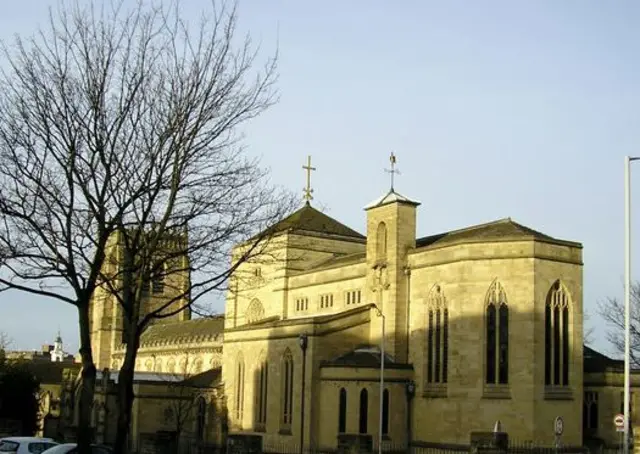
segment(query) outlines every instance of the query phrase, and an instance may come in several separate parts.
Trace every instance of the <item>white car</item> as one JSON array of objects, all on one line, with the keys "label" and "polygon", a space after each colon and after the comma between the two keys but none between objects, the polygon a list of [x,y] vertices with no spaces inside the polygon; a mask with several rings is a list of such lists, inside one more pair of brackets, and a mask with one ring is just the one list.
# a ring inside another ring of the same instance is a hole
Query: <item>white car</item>
[{"label": "white car", "polygon": [[[65,443],[63,444],[59,444],[47,450],[45,454],[77,454],[77,443]],[[91,446],[91,454],[112,454],[111,448],[106,446],[93,444]]]},{"label": "white car", "polygon": [[0,439],[0,454],[40,454],[46,450],[59,444],[50,438],[26,437],[7,437]]}]

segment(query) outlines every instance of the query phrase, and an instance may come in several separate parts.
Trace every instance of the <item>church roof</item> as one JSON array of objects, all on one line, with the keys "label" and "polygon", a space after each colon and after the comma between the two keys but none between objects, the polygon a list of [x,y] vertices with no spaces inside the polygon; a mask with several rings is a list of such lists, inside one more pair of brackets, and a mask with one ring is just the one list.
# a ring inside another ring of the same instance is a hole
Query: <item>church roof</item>
[{"label": "church roof", "polygon": [[183,385],[198,388],[210,388],[220,384],[221,380],[221,368],[217,367],[219,368],[210,369],[198,374],[191,376],[180,383]]},{"label": "church roof", "polygon": [[366,239],[363,235],[314,208],[310,204],[306,203],[303,207],[293,213],[272,227],[274,233],[287,231],[300,232],[311,232],[328,234],[361,239]]},{"label": "church roof", "polygon": [[224,316],[214,316],[216,317],[199,318],[186,321],[166,323],[158,323],[150,325],[141,335],[140,345],[188,343],[197,340],[203,341],[208,340],[216,340],[217,337],[222,334],[224,327]]},{"label": "church roof", "polygon": [[514,221],[510,218],[505,218],[499,220],[462,229],[442,233],[417,239],[416,243],[416,247],[438,246],[462,242],[466,242],[509,239],[535,239],[549,242],[560,243],[577,247],[582,247],[579,243],[557,239],[545,234],[520,224]]},{"label": "church roof", "polygon": [[408,204],[416,206],[420,205],[420,202],[412,200],[398,193],[392,188],[388,193],[380,197],[369,204],[365,206],[365,210],[385,205],[396,202]]},{"label": "church roof", "polygon": [[[365,345],[357,348],[345,354],[339,356],[333,359],[322,362],[321,367],[349,367],[372,368],[380,368],[380,360],[381,356],[379,347]],[[394,369],[413,369],[412,365],[396,363],[389,355],[385,354],[385,368]]]}]

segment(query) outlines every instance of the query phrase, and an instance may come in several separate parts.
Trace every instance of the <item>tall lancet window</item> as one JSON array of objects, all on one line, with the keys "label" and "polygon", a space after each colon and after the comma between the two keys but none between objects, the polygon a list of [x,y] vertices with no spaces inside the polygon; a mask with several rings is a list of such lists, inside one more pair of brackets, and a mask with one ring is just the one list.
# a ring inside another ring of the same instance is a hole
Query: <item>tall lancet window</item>
[{"label": "tall lancet window", "polygon": [[569,330],[570,316],[569,311],[570,303],[570,299],[567,291],[558,279],[552,286],[547,295],[545,307],[545,386],[569,386],[570,347]]},{"label": "tall lancet window", "polygon": [[286,433],[291,433],[293,401],[293,358],[290,350],[287,348],[284,353],[282,359],[281,378],[282,382],[281,403],[281,432]]},{"label": "tall lancet window", "polygon": [[235,413],[236,423],[240,428],[242,427],[245,386],[245,365],[242,353],[239,353],[237,359],[235,375]]},{"label": "tall lancet window", "polygon": [[261,358],[255,372],[255,388],[256,403],[255,424],[255,431],[264,432],[266,428],[267,412],[268,384],[268,364],[266,360],[266,356],[264,353],[259,357]]},{"label": "tall lancet window", "polygon": [[492,385],[498,384],[503,385],[508,384],[509,374],[509,315],[506,294],[500,283],[496,280],[491,285],[486,297],[485,324],[486,328],[485,345],[485,383]]},{"label": "tall lancet window", "polygon": [[426,366],[426,382],[425,386],[428,392],[435,389],[442,393],[448,378],[448,347],[449,315],[446,298],[442,289],[439,285],[434,285],[428,296],[427,303],[427,313]]},{"label": "tall lancet window", "polygon": [[387,257],[387,228],[385,222],[379,222],[376,233],[376,260],[380,262],[386,261]]}]

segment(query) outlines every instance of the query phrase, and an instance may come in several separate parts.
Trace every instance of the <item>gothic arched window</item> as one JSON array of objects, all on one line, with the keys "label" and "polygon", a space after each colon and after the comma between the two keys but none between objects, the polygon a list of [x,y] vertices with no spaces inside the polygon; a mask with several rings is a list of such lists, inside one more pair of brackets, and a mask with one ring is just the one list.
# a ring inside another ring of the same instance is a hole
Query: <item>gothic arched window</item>
[{"label": "gothic arched window", "polygon": [[379,222],[376,233],[376,260],[381,261],[386,260],[387,254],[387,230],[385,222]]},{"label": "gothic arched window", "polygon": [[293,395],[293,358],[290,350],[286,349],[282,358],[282,384],[281,417],[281,426],[284,431],[290,431],[292,423]]},{"label": "gothic arched window", "polygon": [[388,435],[389,431],[389,390],[385,389],[383,393],[382,421],[382,435]]},{"label": "gothic arched window", "polygon": [[241,352],[238,355],[235,374],[235,415],[237,423],[242,426],[243,413],[244,399],[244,391],[245,369],[244,360]]},{"label": "gothic arched window", "polygon": [[204,437],[206,418],[206,401],[201,395],[197,400],[197,404],[196,433],[196,437],[198,441],[203,441]]},{"label": "gothic arched window", "polygon": [[485,322],[486,329],[485,346],[485,382],[488,384],[500,384],[504,385],[508,384],[509,366],[509,314],[505,290],[496,279],[491,285],[486,297]]},{"label": "gothic arched window", "polygon": [[261,302],[257,299],[253,299],[249,305],[246,312],[246,323],[253,323],[258,321],[264,318],[265,311],[263,306]]},{"label": "gothic arched window", "polygon": [[266,360],[266,355],[263,353],[256,369],[255,382],[256,409],[256,431],[265,431],[266,426],[267,412],[268,382],[268,364]]},{"label": "gothic arched window", "polygon": [[347,393],[345,389],[341,388],[339,392],[339,407],[338,430],[339,433],[346,433],[346,425],[347,403]]},{"label": "gothic arched window", "polygon": [[447,383],[448,368],[448,328],[449,317],[446,298],[443,291],[439,285],[435,285],[430,292],[427,301],[427,316],[426,367],[427,387],[430,384],[443,384]]},{"label": "gothic arched window", "polygon": [[368,394],[367,390],[363,388],[360,393],[359,412],[359,434],[366,434],[368,430]]},{"label": "gothic arched window", "polygon": [[569,386],[569,368],[570,360],[569,335],[569,309],[570,299],[568,293],[559,280],[552,285],[547,296],[545,306],[545,385],[550,386]]}]

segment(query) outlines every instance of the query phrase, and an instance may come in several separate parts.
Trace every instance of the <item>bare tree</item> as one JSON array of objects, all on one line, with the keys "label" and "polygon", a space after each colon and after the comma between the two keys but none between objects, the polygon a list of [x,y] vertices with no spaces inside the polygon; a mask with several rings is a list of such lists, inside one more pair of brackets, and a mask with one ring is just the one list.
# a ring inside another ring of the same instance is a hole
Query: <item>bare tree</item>
[{"label": "bare tree", "polygon": [[595,331],[595,327],[593,326],[585,327],[591,319],[591,315],[585,312],[583,315],[583,325],[584,329],[583,336],[583,340],[584,344],[588,345],[592,344]]},{"label": "bare tree", "polygon": [[[625,318],[624,301],[610,297],[599,303],[598,312],[608,326],[607,338],[619,354],[624,354],[624,336]],[[636,282],[631,285],[630,294],[630,360],[632,367],[640,367],[640,283]]]},{"label": "bare tree", "polygon": [[0,331],[0,366],[2,366],[6,359],[6,354],[8,349],[12,342],[8,334]]},{"label": "bare tree", "polygon": [[[237,266],[265,253],[271,231],[267,229],[291,210],[291,197],[269,185],[267,172],[245,154],[238,127],[275,103],[276,57],[269,58],[263,69],[256,71],[257,54],[249,38],[238,42],[236,7],[212,2],[211,15],[192,28],[180,16],[179,5],[147,7],[141,3],[129,10],[122,0],[100,6],[62,5],[51,14],[48,28],[29,40],[17,39],[14,47],[3,46],[8,67],[0,80],[0,249],[4,274],[0,275],[1,289],[16,289],[57,299],[78,307],[82,364],[79,443],[81,451],[87,450],[91,405],[96,373],[90,338],[90,301],[100,292],[116,299],[122,309],[123,341],[127,347],[118,382],[118,426],[115,453],[123,452],[130,425],[134,365],[142,331],[155,319],[176,316],[211,292],[222,288]],[[246,246],[230,261],[231,246],[240,242]]]},{"label": "bare tree", "polygon": [[0,331],[0,351],[5,351],[8,349],[12,342],[10,336],[5,332]]}]

